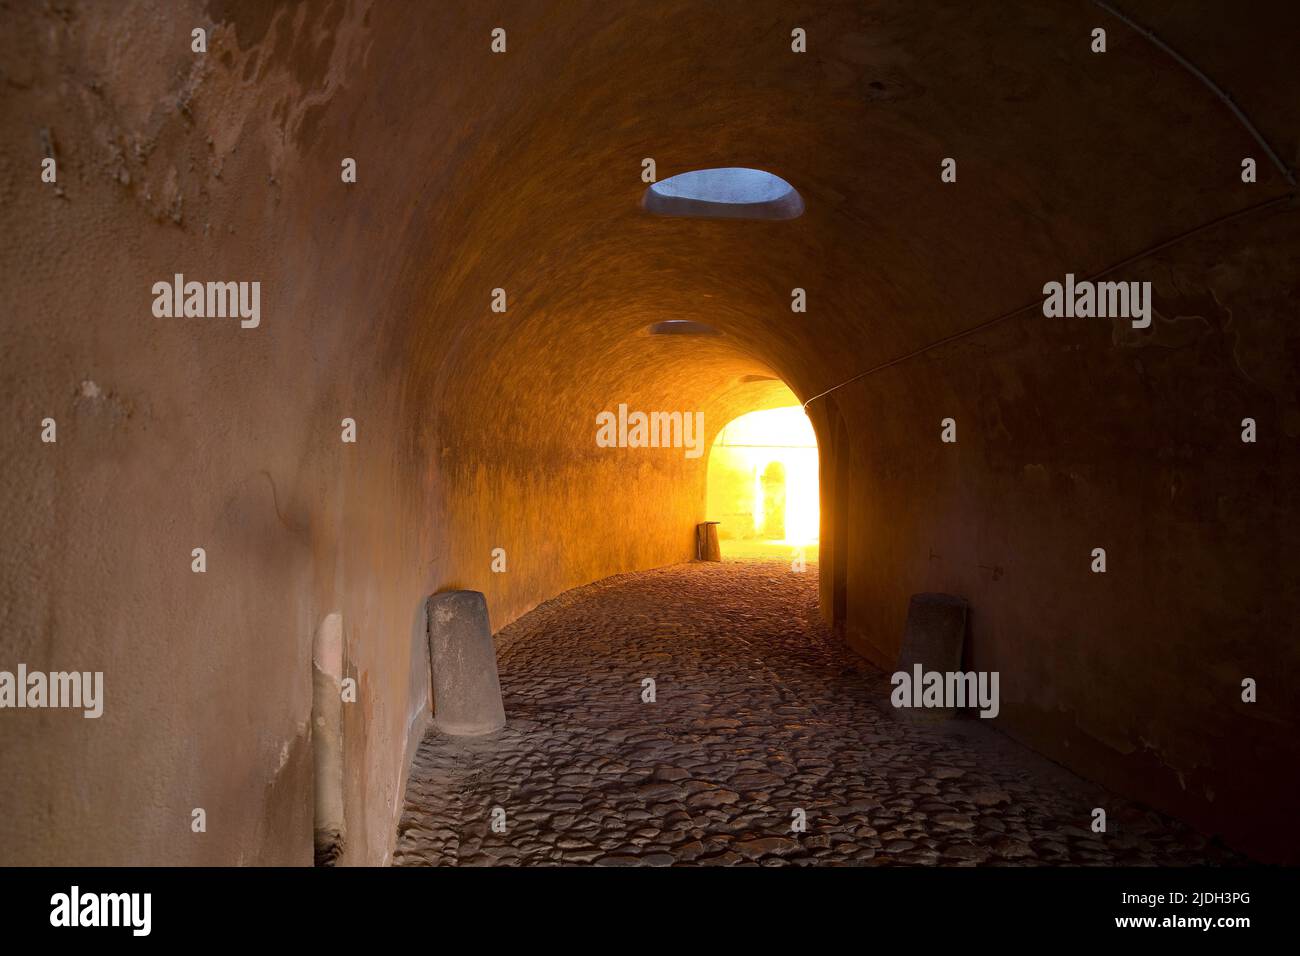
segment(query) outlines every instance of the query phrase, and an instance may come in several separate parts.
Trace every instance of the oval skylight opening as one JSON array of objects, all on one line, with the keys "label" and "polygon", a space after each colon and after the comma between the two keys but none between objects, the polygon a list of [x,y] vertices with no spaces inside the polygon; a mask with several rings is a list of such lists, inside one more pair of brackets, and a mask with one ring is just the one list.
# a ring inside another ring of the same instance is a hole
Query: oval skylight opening
[{"label": "oval skylight opening", "polygon": [[721,332],[708,324],[690,320],[665,320],[653,324],[648,328],[651,335],[721,335]]},{"label": "oval skylight opening", "polygon": [[671,217],[785,220],[796,218],[804,212],[804,204],[797,190],[781,177],[758,169],[742,167],[724,167],[688,171],[652,184],[647,188],[642,201],[643,207],[652,214]]}]

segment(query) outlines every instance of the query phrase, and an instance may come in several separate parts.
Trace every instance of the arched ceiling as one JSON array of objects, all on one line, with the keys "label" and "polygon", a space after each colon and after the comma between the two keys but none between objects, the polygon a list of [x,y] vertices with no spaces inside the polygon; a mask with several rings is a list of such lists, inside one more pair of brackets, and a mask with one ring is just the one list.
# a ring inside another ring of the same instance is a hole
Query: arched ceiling
[{"label": "arched ceiling", "polygon": [[[1093,4],[831,3],[799,8],[780,3],[576,3],[444,13],[431,24],[393,24],[410,47],[438,46],[439,65],[416,76],[395,55],[391,88],[402,91],[402,163],[454,164],[452,178],[419,200],[428,217],[424,297],[406,333],[421,361],[414,370],[420,396],[435,379],[458,401],[490,381],[495,395],[554,395],[557,425],[589,404],[643,389],[644,399],[704,402],[742,375],[771,369],[805,398],[865,368],[1034,300],[1046,280],[1098,270],[1166,238],[1287,190],[1261,154],[1258,185],[1239,182],[1239,159],[1261,151],[1220,100],[1163,52]],[[749,165],[774,172],[796,185],[808,207],[790,222],[705,221],[651,217],[638,208],[642,158],[654,158],[659,177],[706,166]],[[1295,156],[1295,131],[1278,122],[1287,106],[1274,85],[1281,71],[1207,49],[1252,49],[1276,29],[1222,8],[1197,16],[1171,3],[1137,3],[1129,12],[1181,41],[1192,60],[1207,54],[1285,156]],[[726,333],[717,343],[646,342],[640,331],[668,317],[708,322]],[[489,54],[486,37],[497,24],[508,28],[508,53]],[[511,296],[507,316],[488,312],[489,292],[500,286]],[[1089,52],[1090,30],[1108,29],[1108,53]],[[790,29],[807,29],[808,53],[790,52]],[[808,314],[789,311],[794,287],[807,289]],[[424,122],[418,83],[442,107]],[[957,159],[957,183],[940,182],[940,160]]]}]

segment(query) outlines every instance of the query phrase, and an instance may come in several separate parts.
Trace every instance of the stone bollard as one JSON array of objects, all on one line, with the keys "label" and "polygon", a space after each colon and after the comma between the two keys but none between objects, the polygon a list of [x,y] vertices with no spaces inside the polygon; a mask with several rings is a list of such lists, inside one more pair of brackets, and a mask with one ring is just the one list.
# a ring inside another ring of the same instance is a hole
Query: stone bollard
[{"label": "stone bollard", "polygon": [[[915,665],[922,665],[922,671],[961,672],[968,606],[966,599],[941,593],[922,593],[911,596],[897,670],[913,673]],[[900,711],[910,718],[924,720],[950,719],[956,716],[956,708],[925,708]]]},{"label": "stone bollard", "polygon": [[314,793],[314,857],[316,866],[333,866],[342,853],[346,835],[342,723],[343,631],[341,613],[332,611],[321,623],[313,641],[313,673],[312,740],[315,766]]},{"label": "stone bollard", "polygon": [[721,557],[717,526],[720,522],[714,521],[708,521],[697,524],[697,558],[702,561],[721,562]]},{"label": "stone bollard", "polygon": [[434,701],[434,726],[443,733],[455,736],[474,736],[488,734],[503,728],[505,720],[494,646],[484,594],[476,591],[456,590],[432,595],[427,601],[428,633]]}]

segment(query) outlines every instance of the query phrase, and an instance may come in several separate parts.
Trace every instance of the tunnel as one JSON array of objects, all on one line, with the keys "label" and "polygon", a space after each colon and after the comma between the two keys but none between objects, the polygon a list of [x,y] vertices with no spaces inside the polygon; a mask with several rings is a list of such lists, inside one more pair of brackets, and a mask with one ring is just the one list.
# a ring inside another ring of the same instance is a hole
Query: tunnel
[{"label": "tunnel", "polygon": [[[5,399],[1,672],[102,674],[101,715],[9,705],[0,714],[0,861],[10,865],[359,866],[465,863],[1295,863],[1300,857],[1295,813],[1300,531],[1300,242],[1293,171],[1300,161],[1294,3],[1032,2],[689,0],[392,4],[354,0],[67,3],[9,3],[0,40]],[[434,727],[429,599],[456,590],[483,594],[507,720],[495,737],[456,739]],[[923,595],[962,609],[953,671],[998,675],[997,716],[913,720],[889,704]],[[787,456],[745,458],[741,420],[775,411],[808,428]],[[731,466],[752,493],[748,507],[717,497]],[[700,560],[699,528],[716,521],[722,561]],[[1085,283],[1111,284],[1077,309]]]}]

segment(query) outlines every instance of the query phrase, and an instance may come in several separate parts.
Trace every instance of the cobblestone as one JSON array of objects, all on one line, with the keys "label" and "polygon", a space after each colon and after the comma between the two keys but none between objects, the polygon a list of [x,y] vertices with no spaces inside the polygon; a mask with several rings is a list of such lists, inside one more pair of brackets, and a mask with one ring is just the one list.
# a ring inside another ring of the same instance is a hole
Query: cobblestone
[{"label": "cobblestone", "polygon": [[[1242,862],[1181,824],[1115,796],[1023,748],[976,718],[934,723],[901,719],[889,705],[890,681],[835,641],[816,612],[816,565],[799,575],[779,562],[691,563],[611,578],[559,595],[496,635],[507,726],[491,737],[454,739],[430,731],[416,753],[394,858],[396,865],[1180,865]],[[1091,809],[1106,808],[1109,833],[1091,833]],[[655,680],[656,702],[642,702],[643,678]],[[492,830],[493,809],[505,810],[505,833]],[[791,831],[797,808],[806,814],[807,832]]]}]

